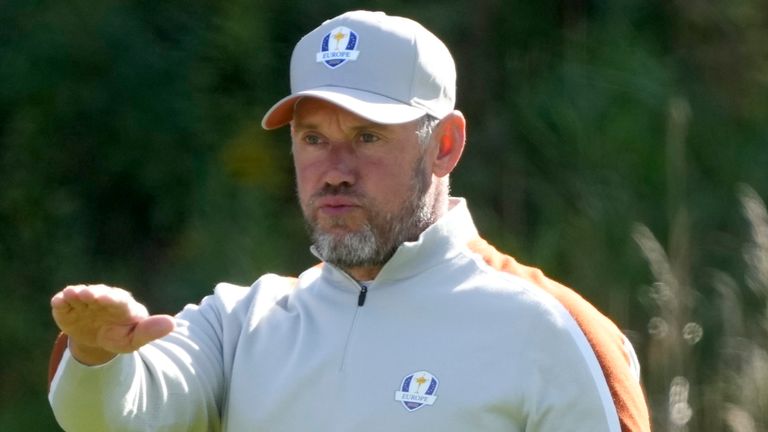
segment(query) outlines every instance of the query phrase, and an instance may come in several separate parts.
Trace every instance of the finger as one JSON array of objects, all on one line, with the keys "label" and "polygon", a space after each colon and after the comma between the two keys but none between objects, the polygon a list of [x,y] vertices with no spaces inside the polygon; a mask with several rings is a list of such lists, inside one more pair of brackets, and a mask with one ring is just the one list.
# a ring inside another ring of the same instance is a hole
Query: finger
[{"label": "finger", "polygon": [[66,301],[62,292],[58,292],[58,293],[54,295],[51,299],[51,307],[54,308],[69,308],[69,305],[67,301]]},{"label": "finger", "polygon": [[129,298],[133,299],[128,292],[119,288],[115,288],[101,284],[96,285],[89,285],[77,286],[76,289],[77,295],[83,303],[91,304],[98,302],[125,301]]},{"label": "finger", "polygon": [[81,291],[86,290],[88,289],[89,285],[82,284],[79,284],[75,285],[70,285],[65,287],[62,291],[65,295],[66,296],[78,296]]},{"label": "finger", "polygon": [[71,309],[84,311],[97,307],[102,311],[107,311],[115,317],[120,316],[124,317],[124,320],[141,319],[148,316],[146,309],[135,301],[130,293],[125,290],[104,285],[76,285],[67,287],[58,294],[52,300],[52,305],[60,305],[65,301]]},{"label": "finger", "polygon": [[150,342],[163,337],[172,332],[175,327],[175,319],[168,315],[153,315],[143,320],[137,324],[134,330],[132,345],[136,348],[138,348]]},{"label": "finger", "polygon": [[71,285],[73,286],[68,286],[61,291],[62,298],[72,306],[82,306],[86,304],[92,297],[89,287],[85,285]]},{"label": "finger", "polygon": [[82,308],[83,304],[75,297],[71,297],[73,296],[72,292],[65,292],[66,289],[55,294],[51,299],[50,303],[54,317],[70,313],[78,308]]}]

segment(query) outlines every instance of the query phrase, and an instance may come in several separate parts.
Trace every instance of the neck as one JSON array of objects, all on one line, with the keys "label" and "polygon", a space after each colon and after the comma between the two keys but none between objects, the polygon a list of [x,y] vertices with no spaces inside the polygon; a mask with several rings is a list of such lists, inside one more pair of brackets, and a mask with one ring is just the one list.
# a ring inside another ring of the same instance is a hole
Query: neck
[{"label": "neck", "polygon": [[357,267],[344,268],[343,270],[348,274],[354,279],[359,282],[364,281],[369,281],[374,280],[381,270],[383,266],[359,266]]}]

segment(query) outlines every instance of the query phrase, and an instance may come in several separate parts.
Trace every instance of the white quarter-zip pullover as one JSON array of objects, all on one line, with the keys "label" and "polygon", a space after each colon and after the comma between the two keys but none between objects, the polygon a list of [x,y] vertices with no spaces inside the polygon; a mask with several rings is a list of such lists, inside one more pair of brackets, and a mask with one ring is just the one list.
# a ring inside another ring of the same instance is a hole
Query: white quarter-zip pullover
[{"label": "white quarter-zip pullover", "polygon": [[648,430],[648,416],[639,386],[637,364],[632,347],[613,324],[573,292],[491,249],[480,239],[463,200],[452,199],[452,209],[416,241],[403,244],[374,280],[361,285],[333,265],[321,264],[306,271],[297,279],[265,274],[250,287],[221,284],[198,305],[190,305],[177,315],[177,328],[168,336],[95,368],[81,365],[65,351],[52,382],[49,398],[58,422],[68,431],[216,431],[239,432],[270,431],[471,431],[584,432]]}]

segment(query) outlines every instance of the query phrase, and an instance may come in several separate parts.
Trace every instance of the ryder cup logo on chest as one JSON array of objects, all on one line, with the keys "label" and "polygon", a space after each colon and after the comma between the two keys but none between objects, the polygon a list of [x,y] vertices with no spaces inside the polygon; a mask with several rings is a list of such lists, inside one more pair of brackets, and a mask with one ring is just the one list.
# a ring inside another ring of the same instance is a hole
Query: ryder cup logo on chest
[{"label": "ryder cup logo on chest", "polygon": [[334,69],[348,62],[357,60],[360,51],[356,50],[358,43],[358,34],[346,27],[341,26],[335,28],[323,37],[321,44],[321,51],[316,54],[316,61],[324,63],[329,68]]},{"label": "ryder cup logo on chest", "polygon": [[395,400],[400,401],[408,411],[414,411],[426,405],[433,405],[437,398],[436,393],[439,383],[438,378],[426,371],[419,371],[408,375],[403,380],[399,390],[395,392]]}]

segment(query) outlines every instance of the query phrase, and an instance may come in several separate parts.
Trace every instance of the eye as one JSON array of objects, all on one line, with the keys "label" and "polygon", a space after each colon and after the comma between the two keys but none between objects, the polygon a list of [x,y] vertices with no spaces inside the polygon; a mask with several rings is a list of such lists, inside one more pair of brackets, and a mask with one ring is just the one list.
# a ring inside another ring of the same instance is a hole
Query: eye
[{"label": "eye", "polygon": [[303,141],[307,144],[312,145],[317,145],[321,143],[322,143],[322,139],[319,135],[310,133],[306,133],[308,134],[303,135],[302,140]]},{"label": "eye", "polygon": [[364,143],[372,143],[376,142],[380,140],[380,138],[378,135],[368,132],[362,132],[359,136],[359,140]]}]

